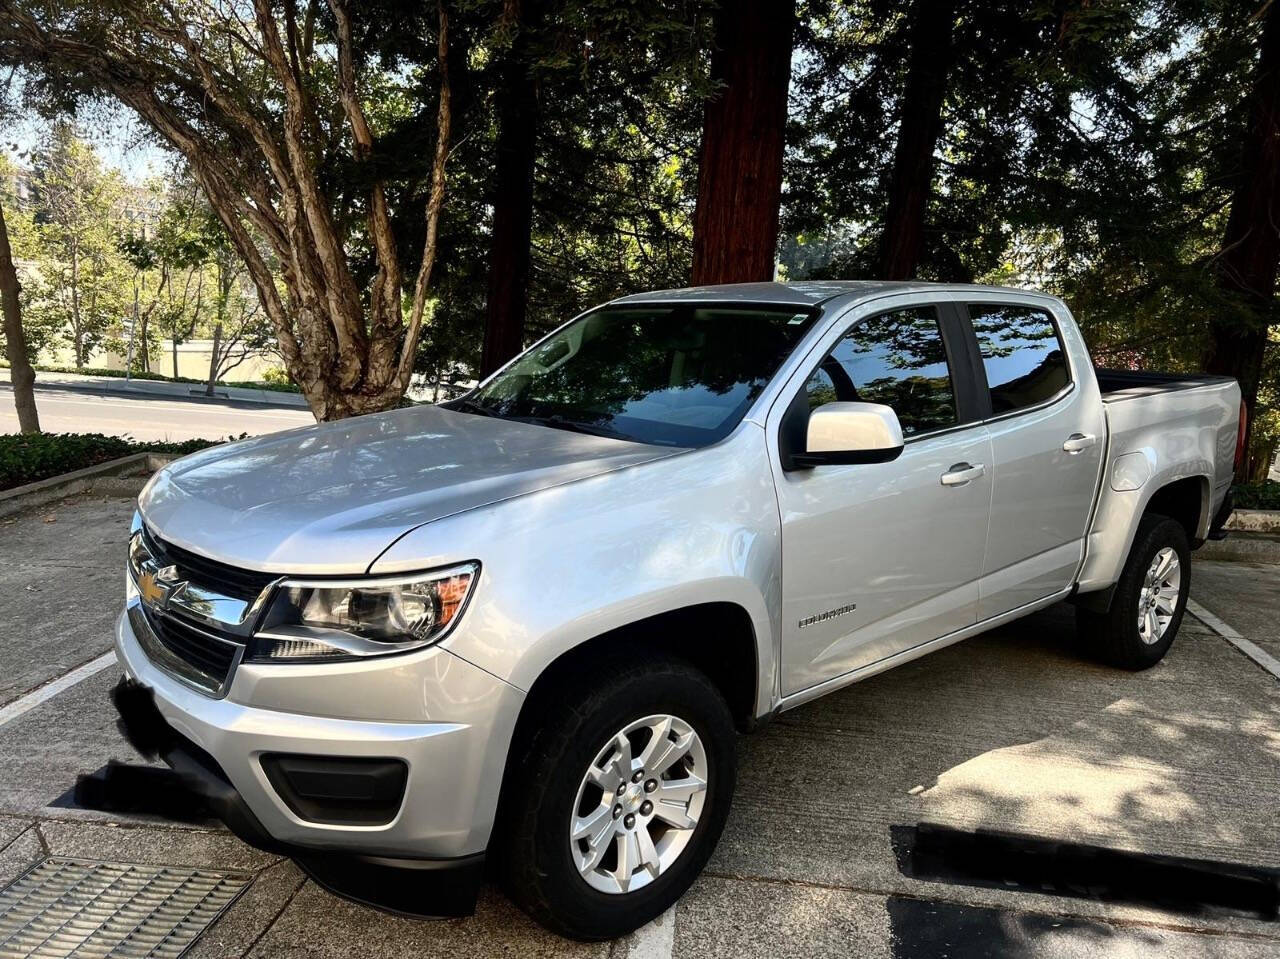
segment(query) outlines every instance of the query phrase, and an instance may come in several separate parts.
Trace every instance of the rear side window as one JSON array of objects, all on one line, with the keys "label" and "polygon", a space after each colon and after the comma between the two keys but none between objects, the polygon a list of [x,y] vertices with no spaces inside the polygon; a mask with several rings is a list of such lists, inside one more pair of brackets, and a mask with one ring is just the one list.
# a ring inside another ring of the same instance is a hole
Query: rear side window
[{"label": "rear side window", "polygon": [[884,404],[894,409],[906,437],[957,424],[955,394],[935,307],[916,307],[883,314],[857,322],[828,354],[806,384],[810,409],[835,401],[858,401]]},{"label": "rear side window", "polygon": [[997,415],[1033,406],[1050,399],[1069,384],[1070,379],[1063,346],[1048,312],[1031,307],[1011,305],[969,304],[968,310],[979,346],[989,388],[993,414]]}]

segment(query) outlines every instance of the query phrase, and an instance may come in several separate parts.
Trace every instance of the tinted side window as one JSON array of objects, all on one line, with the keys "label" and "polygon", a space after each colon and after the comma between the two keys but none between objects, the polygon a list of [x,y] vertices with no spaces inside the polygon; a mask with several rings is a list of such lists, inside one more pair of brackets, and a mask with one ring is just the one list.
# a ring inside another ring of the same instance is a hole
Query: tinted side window
[{"label": "tinted side window", "polygon": [[979,345],[989,387],[993,413],[999,414],[1035,405],[1051,398],[1069,384],[1069,374],[1063,348],[1051,318],[1046,312],[1032,307],[970,304],[968,309]]},{"label": "tinted side window", "polygon": [[894,408],[906,436],[954,425],[957,421],[955,396],[935,307],[918,307],[887,313],[858,322],[839,341],[811,377],[807,385],[810,409],[834,401],[858,401],[884,404]]}]

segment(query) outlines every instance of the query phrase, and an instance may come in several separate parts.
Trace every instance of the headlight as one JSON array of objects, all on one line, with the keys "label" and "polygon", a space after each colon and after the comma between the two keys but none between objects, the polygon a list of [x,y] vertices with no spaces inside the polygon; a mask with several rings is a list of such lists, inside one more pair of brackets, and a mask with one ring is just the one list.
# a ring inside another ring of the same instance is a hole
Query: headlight
[{"label": "headlight", "polygon": [[443,570],[402,576],[339,581],[291,579],[280,582],[245,658],[258,662],[347,659],[386,655],[425,647],[441,640],[461,617],[478,575],[479,564],[469,563]]}]

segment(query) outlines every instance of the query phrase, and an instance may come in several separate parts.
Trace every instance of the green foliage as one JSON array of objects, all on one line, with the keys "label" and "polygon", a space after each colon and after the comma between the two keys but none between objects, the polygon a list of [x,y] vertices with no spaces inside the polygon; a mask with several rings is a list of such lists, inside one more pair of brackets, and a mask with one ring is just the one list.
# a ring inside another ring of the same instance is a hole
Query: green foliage
[{"label": "green foliage", "polygon": [[128,438],[95,434],[67,434],[37,433],[33,434],[0,434],[0,490],[9,489],[140,452],[170,453],[185,455],[223,442],[197,439],[183,442],[140,442]]},{"label": "green foliage", "polygon": [[1280,482],[1272,480],[1265,480],[1261,482],[1237,485],[1233,488],[1234,506],[1240,509],[1251,509],[1280,510]]},{"label": "green foliage", "polygon": [[272,367],[263,371],[263,382],[275,386],[293,386],[292,382],[287,372],[282,367]]},{"label": "green foliage", "polygon": [[[1225,296],[1214,278],[1228,204],[1238,177],[1241,141],[1265,4],[1230,0],[955,0],[953,52],[927,209],[922,279],[987,281],[1049,289],[1067,298],[1098,360],[1111,365],[1179,370],[1199,367],[1211,316],[1249,317],[1246,306]],[[687,280],[703,101],[709,93],[712,0],[544,0],[523,66],[539,104],[527,326],[530,339],[589,305],[637,290],[683,284]],[[798,0],[780,260],[784,277],[875,277],[910,57],[908,5],[885,0]],[[379,267],[369,232],[369,184],[382,177],[404,274],[414,276],[424,239],[424,211],[438,97],[434,7],[376,1],[353,10],[355,63],[374,144],[368,156],[353,154],[330,59],[335,25],[325,3],[316,7],[305,92],[318,106],[309,147],[365,306]],[[414,368],[431,383],[469,379],[478,363],[487,295],[496,138],[495,96],[517,39],[517,5],[489,0],[451,0],[454,139],[433,289]],[[262,345],[273,338],[221,230],[190,178],[180,172],[160,188],[165,208],[157,229],[144,237],[116,229],[97,294],[123,316],[138,290],[150,368],[162,365],[154,343],[205,336],[221,321],[227,342]],[[189,76],[191,54],[141,25],[165,20],[152,0],[95,4],[76,0],[62,13],[44,3],[27,4],[51,29],[71,32],[79,48],[128,48],[186,112],[182,114],[234,172],[250,147],[228,135],[204,96],[187,98],[171,78]],[[44,212],[22,219],[21,210],[9,223],[21,256],[49,266],[24,275],[24,306],[33,345],[47,348],[65,327],[64,237]],[[264,107],[274,132],[284,105],[257,56],[208,41],[202,49],[229,88],[231,106]],[[85,104],[88,77],[41,69],[37,59],[28,69],[40,106],[54,111]],[[1280,440],[1280,372],[1274,343],[1266,366],[1253,443],[1264,453]],[[121,348],[123,327],[109,322],[88,339]],[[259,243],[278,277],[288,265]],[[26,54],[12,39],[3,51],[16,63]],[[260,182],[247,175],[233,178],[241,190]]]},{"label": "green foliage", "polygon": [[118,172],[104,170],[94,150],[78,137],[73,126],[65,120],[54,124],[34,157],[32,181],[34,216],[44,254],[38,261],[39,299],[48,325],[58,330],[73,350],[77,367],[86,363],[92,351],[119,325],[128,297],[128,265],[119,250],[113,224],[123,200],[123,184]]}]

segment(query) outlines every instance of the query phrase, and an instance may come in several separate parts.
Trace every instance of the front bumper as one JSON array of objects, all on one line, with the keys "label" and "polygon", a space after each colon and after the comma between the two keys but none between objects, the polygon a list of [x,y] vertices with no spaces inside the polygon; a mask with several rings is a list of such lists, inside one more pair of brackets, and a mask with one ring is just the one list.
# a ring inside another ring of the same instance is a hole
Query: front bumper
[{"label": "front bumper", "polygon": [[[484,853],[452,859],[430,860],[376,857],[349,853],[319,852],[281,842],[267,832],[213,758],[170,726],[158,709],[152,689],[126,677],[113,692],[121,729],[131,744],[146,757],[161,756],[172,768],[185,815],[211,813],[224,822],[239,838],[260,849],[292,856],[311,878],[330,891],[363,904],[414,917],[447,918],[472,915],[484,870]],[[112,792],[124,789],[130,810],[163,811],[163,803],[150,802],[136,795],[140,788],[154,791],[158,785],[170,798],[175,794],[172,782],[158,783],[153,767],[125,767],[112,763],[104,777],[79,777],[76,797],[93,781],[92,794],[111,808]],[[131,770],[148,774],[140,785],[125,774]]]},{"label": "front bumper", "polygon": [[[225,781],[222,787],[208,780],[210,792],[223,794],[214,809],[237,831],[259,832],[258,845],[273,843],[292,851],[335,852],[407,860],[456,860],[483,854],[493,827],[507,751],[523,697],[519,690],[439,648],[362,663],[240,665],[225,698],[215,698],[193,688],[156,666],[145,656],[126,614],[120,615],[115,630],[115,651],[128,677],[151,689],[158,713],[178,737],[206,755]],[[351,759],[362,758],[397,759],[408,767],[403,800],[391,821],[377,825],[323,823],[301,819],[271,784],[261,762],[266,753]],[[243,827],[241,812],[247,813],[255,827]],[[197,775],[201,770],[186,768],[178,771]]]}]

